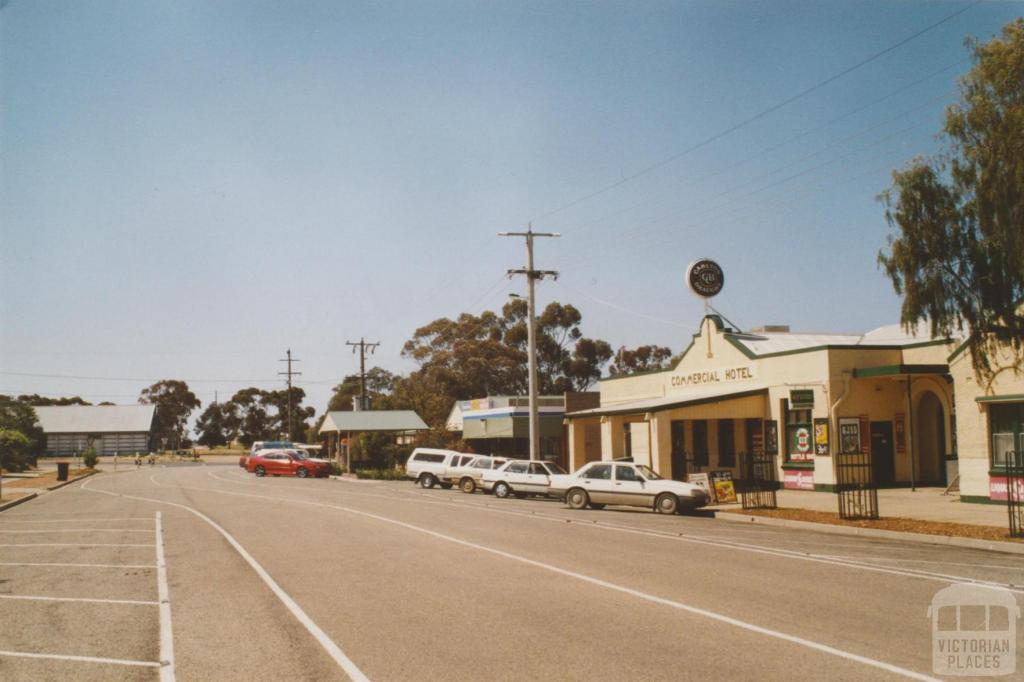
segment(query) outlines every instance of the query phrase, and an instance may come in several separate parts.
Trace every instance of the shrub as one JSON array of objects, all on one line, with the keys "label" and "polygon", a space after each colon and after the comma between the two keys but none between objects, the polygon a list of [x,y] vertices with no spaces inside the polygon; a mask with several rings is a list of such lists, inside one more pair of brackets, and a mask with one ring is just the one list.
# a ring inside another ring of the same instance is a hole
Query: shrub
[{"label": "shrub", "polygon": [[24,434],[17,430],[0,428],[0,468],[13,472],[23,471],[29,464],[32,441]]},{"label": "shrub", "polygon": [[98,462],[98,455],[94,446],[90,445],[87,449],[82,452],[82,460],[85,467],[93,470]]},{"label": "shrub", "polygon": [[378,480],[401,480],[405,478],[405,473],[404,468],[396,467],[397,468],[379,469],[357,469],[355,472],[359,478]]},{"label": "shrub", "polygon": [[338,476],[345,473],[345,469],[339,463],[335,462],[331,462],[330,465],[332,475]]}]

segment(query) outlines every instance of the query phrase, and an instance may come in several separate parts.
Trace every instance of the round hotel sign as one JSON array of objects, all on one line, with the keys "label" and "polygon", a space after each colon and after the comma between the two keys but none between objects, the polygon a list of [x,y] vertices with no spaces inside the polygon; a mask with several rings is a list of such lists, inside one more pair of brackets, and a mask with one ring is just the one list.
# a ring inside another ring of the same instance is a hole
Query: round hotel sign
[{"label": "round hotel sign", "polygon": [[697,295],[706,298],[714,297],[722,290],[724,283],[724,274],[720,266],[716,262],[706,258],[701,258],[691,263],[687,271],[687,280],[690,287]]}]

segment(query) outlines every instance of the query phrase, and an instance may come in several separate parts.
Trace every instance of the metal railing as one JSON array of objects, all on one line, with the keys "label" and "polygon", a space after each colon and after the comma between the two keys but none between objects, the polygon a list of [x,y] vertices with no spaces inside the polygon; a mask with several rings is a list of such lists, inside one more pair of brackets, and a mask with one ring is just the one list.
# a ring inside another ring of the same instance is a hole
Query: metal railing
[{"label": "metal railing", "polygon": [[838,499],[839,515],[841,519],[879,519],[877,485],[874,475],[871,456],[868,452],[834,454],[834,464],[836,471],[836,491]]},{"label": "metal railing", "polygon": [[777,502],[776,491],[778,487],[775,460],[775,456],[762,453],[752,453],[742,452],[738,454],[741,471],[741,479],[739,483],[741,503],[744,510],[765,509],[777,509]]}]

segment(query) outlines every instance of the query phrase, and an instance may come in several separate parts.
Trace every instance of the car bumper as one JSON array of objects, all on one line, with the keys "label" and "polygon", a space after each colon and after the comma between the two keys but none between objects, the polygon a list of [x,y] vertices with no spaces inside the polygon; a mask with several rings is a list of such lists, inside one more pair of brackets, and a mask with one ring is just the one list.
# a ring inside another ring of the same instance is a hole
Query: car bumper
[{"label": "car bumper", "polygon": [[692,511],[706,506],[710,503],[710,499],[707,493],[702,492],[691,496],[677,496],[681,507],[685,510]]}]

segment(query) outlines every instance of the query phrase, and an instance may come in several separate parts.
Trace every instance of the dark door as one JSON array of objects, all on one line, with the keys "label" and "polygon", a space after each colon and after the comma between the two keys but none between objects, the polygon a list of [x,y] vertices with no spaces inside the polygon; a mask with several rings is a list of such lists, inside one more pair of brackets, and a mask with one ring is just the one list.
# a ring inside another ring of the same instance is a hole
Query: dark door
[{"label": "dark door", "polygon": [[671,431],[671,477],[676,480],[685,481],[687,473],[687,465],[685,447],[685,422],[680,420],[675,420],[670,423]]},{"label": "dark door", "polygon": [[893,427],[891,422],[871,422],[870,426],[871,442],[871,459],[874,479],[877,485],[882,486],[892,484],[895,479],[893,437]]},{"label": "dark door", "polygon": [[705,467],[709,465],[708,452],[708,445],[707,422],[704,420],[694,420],[692,424],[693,452],[693,460],[695,468]]}]

